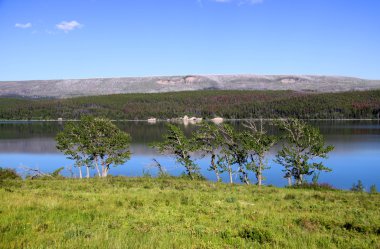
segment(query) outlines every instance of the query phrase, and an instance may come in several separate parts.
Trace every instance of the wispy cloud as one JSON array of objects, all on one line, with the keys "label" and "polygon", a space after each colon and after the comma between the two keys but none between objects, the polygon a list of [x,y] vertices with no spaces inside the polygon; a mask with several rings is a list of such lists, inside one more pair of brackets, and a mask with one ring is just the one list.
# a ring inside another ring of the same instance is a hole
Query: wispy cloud
[{"label": "wispy cloud", "polygon": [[222,3],[235,3],[239,5],[243,5],[248,4],[252,5],[257,4],[263,3],[264,0],[212,0],[213,2]]},{"label": "wispy cloud", "polygon": [[74,20],[72,21],[63,21],[60,23],[56,25],[56,28],[60,30],[62,30],[66,33],[68,33],[70,31],[83,27],[83,25],[78,22]]},{"label": "wispy cloud", "polygon": [[25,29],[33,27],[31,26],[33,25],[29,22],[24,24],[22,23],[16,23],[15,26],[17,28]]}]

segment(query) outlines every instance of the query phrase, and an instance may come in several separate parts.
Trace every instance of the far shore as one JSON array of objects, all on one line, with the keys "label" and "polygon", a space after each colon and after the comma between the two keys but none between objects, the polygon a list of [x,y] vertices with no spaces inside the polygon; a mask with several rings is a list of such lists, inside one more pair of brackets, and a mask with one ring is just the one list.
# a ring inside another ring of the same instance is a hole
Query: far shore
[{"label": "far shore", "polygon": [[[56,123],[65,122],[74,122],[81,121],[78,119],[66,119],[60,120],[54,119],[44,119],[42,120],[35,119],[31,120],[0,120],[0,123],[17,123],[48,122],[58,122]],[[356,119],[348,118],[346,119],[302,119],[300,120],[319,121],[380,121],[380,119]],[[279,119],[267,118],[255,118],[233,119],[229,119],[223,118],[223,122],[228,121],[245,121],[249,120],[260,121],[260,120],[265,121],[270,121],[277,120]],[[110,120],[113,122],[145,122],[149,123],[147,119],[137,119],[135,120],[124,119],[120,120]],[[181,119],[175,120],[176,118],[168,120],[169,119],[157,119],[157,122],[177,122],[177,123],[181,121],[183,122]],[[212,119],[204,119],[204,121],[212,121]],[[283,118],[278,118],[281,119],[285,119]],[[150,123],[153,124],[155,123]]]}]

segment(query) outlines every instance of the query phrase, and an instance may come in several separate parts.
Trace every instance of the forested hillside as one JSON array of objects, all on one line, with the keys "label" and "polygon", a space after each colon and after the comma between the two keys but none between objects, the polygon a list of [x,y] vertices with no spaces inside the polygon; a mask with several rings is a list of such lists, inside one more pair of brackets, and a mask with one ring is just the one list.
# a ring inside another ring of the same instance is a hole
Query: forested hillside
[{"label": "forested hillside", "polygon": [[0,119],[4,120],[45,119],[77,119],[81,116],[88,114],[107,117],[111,119],[146,119],[152,117],[163,119],[179,117],[186,115],[207,118],[218,116],[234,119],[249,118],[268,118],[291,117],[310,119],[333,119],[350,118],[355,119],[378,118],[380,111],[380,90],[347,92],[339,93],[311,93],[288,91],[200,91],[142,94],[127,94],[73,98],[69,99],[34,99],[0,98]]}]

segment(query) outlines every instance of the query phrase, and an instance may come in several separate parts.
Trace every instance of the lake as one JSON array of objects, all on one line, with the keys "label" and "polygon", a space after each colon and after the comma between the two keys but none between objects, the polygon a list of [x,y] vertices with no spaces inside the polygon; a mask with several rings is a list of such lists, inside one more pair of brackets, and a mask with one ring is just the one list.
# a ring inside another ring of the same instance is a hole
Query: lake
[{"label": "lake", "polygon": [[[309,121],[312,125],[319,128],[326,139],[326,144],[335,145],[335,150],[329,154],[329,158],[324,161],[326,166],[330,167],[333,171],[329,173],[320,173],[319,182],[328,183],[340,189],[348,189],[360,179],[367,189],[373,184],[380,188],[380,121],[328,121]],[[0,167],[14,168],[22,174],[22,166],[39,169],[45,172],[50,172],[62,166],[66,168],[63,173],[66,177],[72,174],[78,176],[78,170],[73,168],[72,173],[68,170],[73,163],[57,150],[54,138],[57,133],[63,129],[64,123],[52,122],[0,122]],[[131,145],[132,157],[125,165],[111,168],[110,175],[140,176],[145,172],[155,176],[158,172],[153,166],[153,159],[157,160],[166,168],[167,172],[173,175],[179,175],[185,170],[177,165],[172,157],[160,155],[153,149],[149,147],[150,143],[161,140],[162,135],[166,130],[164,121],[153,124],[145,122],[131,122],[118,122],[117,125],[123,130],[130,133],[133,141]],[[264,172],[265,179],[264,184],[270,184],[282,187],[286,185],[287,180],[283,178],[282,167],[272,161],[276,152],[275,149],[269,153],[267,163],[272,168]],[[202,174],[209,180],[215,180],[214,174],[207,170],[209,163],[209,158],[199,158],[195,161],[200,165]],[[195,129],[194,125],[181,126],[188,135]],[[242,122],[230,122],[238,129],[242,128]],[[275,128],[268,126],[269,133],[278,134]],[[227,174],[223,174],[223,180],[227,182]],[[234,181],[239,182],[238,175]],[[250,175],[252,182],[254,177]]]}]

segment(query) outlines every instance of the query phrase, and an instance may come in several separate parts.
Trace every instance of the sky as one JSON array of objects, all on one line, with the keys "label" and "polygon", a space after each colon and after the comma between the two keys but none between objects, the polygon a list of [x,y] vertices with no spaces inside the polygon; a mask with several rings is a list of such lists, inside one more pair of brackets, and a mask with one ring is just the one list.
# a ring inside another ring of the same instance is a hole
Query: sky
[{"label": "sky", "polygon": [[354,76],[369,79],[380,79],[380,1],[376,0],[0,0],[0,81],[50,79],[63,79],[165,75],[212,74],[298,74]]}]

